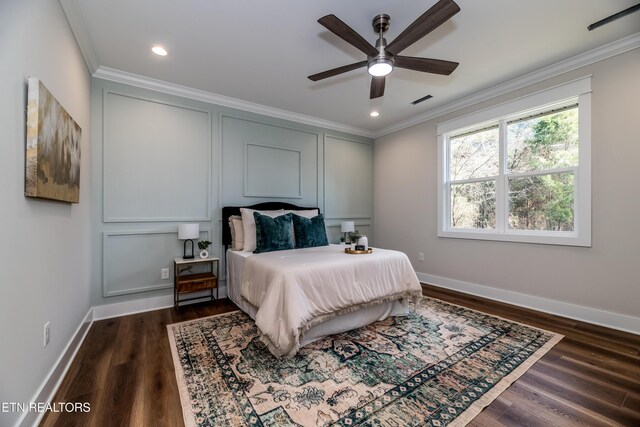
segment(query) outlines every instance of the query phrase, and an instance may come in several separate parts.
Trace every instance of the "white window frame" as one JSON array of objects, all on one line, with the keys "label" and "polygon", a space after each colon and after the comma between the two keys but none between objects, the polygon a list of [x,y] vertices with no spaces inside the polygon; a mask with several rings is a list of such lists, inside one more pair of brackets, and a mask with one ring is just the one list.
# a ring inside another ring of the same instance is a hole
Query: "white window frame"
[{"label": "white window frame", "polygon": [[[588,76],[464,116],[437,125],[438,161],[438,237],[576,246],[591,247],[591,76]],[[578,131],[579,145],[579,165],[572,167],[522,173],[506,173],[506,123],[511,120],[573,104],[578,103],[579,125]],[[508,227],[508,205],[507,180],[514,177],[552,174],[563,172],[574,172],[574,231],[517,230]],[[449,141],[451,137],[500,123],[500,171],[498,176],[466,180],[448,181]],[[450,226],[450,186],[452,182],[457,183],[485,181],[493,179],[496,183],[496,229],[472,229],[454,228]]]}]

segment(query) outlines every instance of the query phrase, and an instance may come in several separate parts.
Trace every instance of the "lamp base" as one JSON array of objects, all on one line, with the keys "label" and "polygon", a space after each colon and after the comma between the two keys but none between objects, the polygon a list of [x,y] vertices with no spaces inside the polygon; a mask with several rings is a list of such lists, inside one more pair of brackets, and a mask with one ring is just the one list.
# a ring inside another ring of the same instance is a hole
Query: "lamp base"
[{"label": "lamp base", "polygon": [[[194,245],[193,240],[189,239],[188,239],[186,240],[185,240],[183,248],[183,259],[194,259],[195,257],[193,251],[194,253]],[[191,244],[191,252],[188,256],[187,253],[187,242],[190,242]]]}]

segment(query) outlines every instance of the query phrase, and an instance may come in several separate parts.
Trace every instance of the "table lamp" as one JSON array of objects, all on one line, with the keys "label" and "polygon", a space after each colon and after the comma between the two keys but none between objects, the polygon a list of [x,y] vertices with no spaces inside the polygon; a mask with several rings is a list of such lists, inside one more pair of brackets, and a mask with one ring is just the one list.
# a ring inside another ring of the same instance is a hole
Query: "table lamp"
[{"label": "table lamp", "polygon": [[[183,259],[194,259],[194,244],[192,239],[199,239],[199,224],[180,224],[178,227],[178,238],[181,240],[185,240],[183,250]],[[191,242],[191,251],[190,255],[187,255],[187,242]]]},{"label": "table lamp", "polygon": [[[348,233],[356,231],[355,230],[355,222],[353,221],[345,221],[341,223],[341,232],[344,233],[345,243],[347,243],[347,237]],[[349,241],[350,243],[350,238]]]}]

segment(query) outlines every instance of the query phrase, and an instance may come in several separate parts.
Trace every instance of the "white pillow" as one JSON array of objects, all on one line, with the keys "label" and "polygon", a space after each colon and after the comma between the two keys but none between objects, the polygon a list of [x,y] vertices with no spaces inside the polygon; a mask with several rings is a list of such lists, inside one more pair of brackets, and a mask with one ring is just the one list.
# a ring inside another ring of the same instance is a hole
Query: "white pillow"
[{"label": "white pillow", "polygon": [[232,239],[231,250],[236,251],[242,251],[244,243],[244,234],[243,229],[242,220],[240,215],[234,215],[229,217],[229,225],[231,232]]},{"label": "white pillow", "polygon": [[283,212],[285,213],[289,213],[296,214],[296,215],[310,219],[318,215],[320,210],[316,209],[312,209],[310,210],[287,210]]},{"label": "white pillow", "polygon": [[240,208],[244,235],[244,241],[243,250],[253,252],[256,248],[256,227],[253,213],[255,212],[272,217],[276,217],[285,214],[284,210],[262,211],[258,211],[246,208]]}]

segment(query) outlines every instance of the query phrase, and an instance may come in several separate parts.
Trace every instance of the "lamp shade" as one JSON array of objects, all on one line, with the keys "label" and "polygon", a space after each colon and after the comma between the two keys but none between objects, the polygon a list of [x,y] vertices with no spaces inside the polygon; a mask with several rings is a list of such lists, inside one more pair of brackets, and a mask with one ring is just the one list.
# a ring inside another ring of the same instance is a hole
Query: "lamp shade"
[{"label": "lamp shade", "polygon": [[199,224],[179,224],[178,229],[178,237],[180,240],[197,239],[199,236]]},{"label": "lamp shade", "polygon": [[345,221],[341,223],[341,231],[342,233],[351,232],[355,231],[355,222],[353,221]]}]

